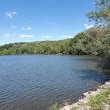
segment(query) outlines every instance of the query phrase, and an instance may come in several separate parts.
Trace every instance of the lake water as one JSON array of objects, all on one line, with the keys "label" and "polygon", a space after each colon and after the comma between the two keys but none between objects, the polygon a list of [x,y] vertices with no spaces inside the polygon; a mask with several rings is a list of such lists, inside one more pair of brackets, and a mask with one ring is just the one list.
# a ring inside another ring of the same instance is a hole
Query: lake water
[{"label": "lake water", "polygon": [[83,93],[87,91],[91,88],[99,87],[97,86],[101,84],[103,84],[106,80],[110,79],[100,71],[97,67],[97,59],[96,57],[88,56],[65,56],[45,55],[16,55],[14,56],[0,56],[0,110],[48,110],[51,105],[55,103],[61,104],[66,100],[70,103],[77,101],[82,94]]}]

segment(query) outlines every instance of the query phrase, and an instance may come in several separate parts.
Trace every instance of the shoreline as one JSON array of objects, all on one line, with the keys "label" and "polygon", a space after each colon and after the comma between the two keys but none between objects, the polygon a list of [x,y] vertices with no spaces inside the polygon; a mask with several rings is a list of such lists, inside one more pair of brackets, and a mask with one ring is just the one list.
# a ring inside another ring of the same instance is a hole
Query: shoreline
[{"label": "shoreline", "polygon": [[[101,94],[101,93],[106,91],[109,90],[110,90],[110,80],[108,81],[106,81],[103,85],[99,85],[96,90],[91,90],[85,93],[83,93],[83,98],[79,99],[77,102],[70,105],[66,105],[59,109],[62,110],[93,110],[92,107],[87,105],[89,102],[91,97],[94,97]],[[107,104],[103,102],[104,104],[104,109],[102,110],[110,110],[110,104]],[[110,100],[110,93],[108,96]],[[97,110],[99,110],[98,108]]]}]

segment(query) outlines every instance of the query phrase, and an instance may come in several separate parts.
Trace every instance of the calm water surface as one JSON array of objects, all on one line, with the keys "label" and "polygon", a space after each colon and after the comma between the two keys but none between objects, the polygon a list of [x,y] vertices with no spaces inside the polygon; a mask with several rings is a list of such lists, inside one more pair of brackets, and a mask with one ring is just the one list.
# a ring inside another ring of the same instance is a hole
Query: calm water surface
[{"label": "calm water surface", "polygon": [[96,57],[86,56],[65,56],[45,55],[18,55],[14,56],[0,56],[0,110],[48,110],[48,109],[52,104],[57,102],[57,103],[61,104],[66,100],[67,100],[71,103],[77,101],[80,96],[85,92],[89,90],[89,88],[93,88],[98,86],[98,85],[102,84],[107,80],[108,80],[107,76],[102,73],[98,68],[97,70],[97,59]]}]

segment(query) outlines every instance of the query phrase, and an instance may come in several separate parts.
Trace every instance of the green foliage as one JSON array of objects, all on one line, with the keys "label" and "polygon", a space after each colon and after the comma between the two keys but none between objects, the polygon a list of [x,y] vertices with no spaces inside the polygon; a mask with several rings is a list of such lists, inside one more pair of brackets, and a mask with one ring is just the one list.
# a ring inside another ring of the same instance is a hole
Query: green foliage
[{"label": "green foliage", "polygon": [[[58,54],[60,53],[65,54],[69,54],[69,46],[70,39],[66,39],[68,40],[52,41],[47,41],[35,42],[23,43],[19,43],[7,44],[3,46],[0,46],[0,54],[3,55],[18,54]],[[68,51],[66,51],[67,49]]]},{"label": "green foliage", "polygon": [[102,110],[102,102],[106,102],[109,94],[110,94],[110,90],[106,90],[104,91],[99,94],[95,96],[91,96],[90,99],[89,103],[87,104],[92,107],[92,110]]},{"label": "green foliage", "polygon": [[80,33],[74,37],[70,39],[55,41],[45,41],[35,42],[31,42],[25,43],[27,42],[21,43],[12,43],[1,46],[0,47],[0,55],[4,55],[21,54],[57,54],[64,55],[62,54],[71,55],[95,55],[104,56],[104,53],[106,53],[106,51],[110,50],[110,28],[109,30],[107,26],[106,28],[93,28],[81,33]]},{"label": "green foliage", "polygon": [[110,0],[95,0],[95,10],[91,11],[92,12],[87,13],[88,19],[91,21],[95,21],[97,26],[103,26],[101,27],[107,26],[104,28],[99,28],[102,30],[97,30],[96,28],[94,32],[94,29],[93,32],[89,35],[92,36],[97,37],[97,42],[93,44],[95,44],[95,45],[90,45],[89,50],[93,50],[91,51],[95,50],[94,48],[91,48],[91,46],[93,47],[97,47],[96,48],[96,51],[101,58],[100,61],[100,65],[103,69],[107,69],[110,70],[110,51],[109,53],[110,47]]},{"label": "green foliage", "polygon": [[88,17],[90,21],[92,20],[96,22],[97,25],[105,26],[110,25],[110,0],[95,0],[95,10],[88,13],[87,14]]},{"label": "green foliage", "polygon": [[78,110],[79,107],[78,106],[76,107],[71,108],[71,110]]},{"label": "green foliage", "polygon": [[110,53],[106,53],[100,60],[100,66],[105,70],[110,70]]},{"label": "green foliage", "polygon": [[54,104],[53,106],[52,104],[52,108],[51,106],[49,110],[60,110],[59,106],[57,105],[59,104]]}]

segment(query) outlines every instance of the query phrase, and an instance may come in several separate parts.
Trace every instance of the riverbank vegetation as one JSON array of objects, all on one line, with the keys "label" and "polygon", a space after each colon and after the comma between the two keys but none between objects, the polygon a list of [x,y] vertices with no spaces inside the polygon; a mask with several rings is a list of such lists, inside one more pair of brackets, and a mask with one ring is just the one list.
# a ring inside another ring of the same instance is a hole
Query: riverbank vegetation
[{"label": "riverbank vegetation", "polygon": [[85,104],[83,103],[73,107],[73,108],[70,109],[73,110],[84,110],[82,109],[87,110],[109,110],[110,108],[110,89],[106,89],[108,90],[104,90],[97,94],[98,95],[92,96],[92,94],[89,98],[89,99],[88,103]]},{"label": "riverbank vegetation", "polygon": [[58,104],[54,104],[52,107],[51,106],[49,110],[60,110],[60,106],[59,108]]},{"label": "riverbank vegetation", "polygon": [[105,90],[99,94],[98,94],[95,96],[91,96],[90,99],[89,103],[87,105],[92,107],[93,109],[93,110],[97,109],[95,110],[103,110],[103,104],[105,103],[110,104],[110,97],[107,96],[110,94],[110,90],[108,89],[109,90]]}]

